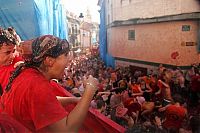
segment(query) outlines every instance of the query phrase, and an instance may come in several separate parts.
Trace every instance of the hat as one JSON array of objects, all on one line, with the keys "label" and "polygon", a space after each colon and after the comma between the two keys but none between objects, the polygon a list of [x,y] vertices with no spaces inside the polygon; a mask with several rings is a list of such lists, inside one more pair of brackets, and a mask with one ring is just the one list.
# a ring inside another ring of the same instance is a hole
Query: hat
[{"label": "hat", "polygon": [[124,106],[118,106],[116,109],[116,114],[114,114],[118,117],[122,117],[127,113],[128,109],[123,107]]},{"label": "hat", "polygon": [[141,105],[145,102],[145,98],[140,96],[137,96],[136,98],[139,104]]}]

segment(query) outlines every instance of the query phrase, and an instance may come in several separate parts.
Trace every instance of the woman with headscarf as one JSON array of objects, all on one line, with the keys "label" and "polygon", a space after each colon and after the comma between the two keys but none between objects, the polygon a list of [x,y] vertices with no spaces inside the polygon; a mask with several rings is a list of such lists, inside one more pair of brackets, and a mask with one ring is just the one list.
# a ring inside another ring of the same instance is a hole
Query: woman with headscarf
[{"label": "woman with headscarf", "polygon": [[85,91],[81,99],[73,110],[68,114],[65,110],[61,105],[62,101],[58,101],[55,94],[52,90],[53,88],[49,81],[52,79],[59,79],[63,77],[65,67],[69,62],[69,45],[67,41],[51,35],[46,35],[37,38],[33,40],[32,45],[32,58],[25,61],[25,63],[17,67],[15,71],[11,77],[9,82],[6,88],[6,92],[3,94],[2,98],[3,110],[14,118],[20,122],[32,132],[77,132],[81,126],[88,111],[89,106],[95,92],[97,88],[96,85],[98,84],[96,79],[91,76],[86,80]]}]

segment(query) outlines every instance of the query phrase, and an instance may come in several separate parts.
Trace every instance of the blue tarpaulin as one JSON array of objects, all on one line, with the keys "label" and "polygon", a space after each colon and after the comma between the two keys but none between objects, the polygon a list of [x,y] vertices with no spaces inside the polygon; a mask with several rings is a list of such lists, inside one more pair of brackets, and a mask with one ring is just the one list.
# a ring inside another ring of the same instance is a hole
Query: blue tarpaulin
[{"label": "blue tarpaulin", "polygon": [[103,2],[101,6],[100,13],[100,32],[99,36],[100,46],[100,56],[104,62],[105,62],[106,66],[110,66],[114,68],[115,66],[114,59],[107,51],[107,32],[106,23],[105,8],[105,0],[103,0]]},{"label": "blue tarpaulin", "polygon": [[61,38],[66,39],[68,38],[67,34],[66,19],[65,11],[63,7],[60,3],[60,0],[1,0],[0,3],[0,26],[6,28],[11,26],[15,28],[17,32],[23,40],[34,38],[41,35],[49,34],[57,36]]}]

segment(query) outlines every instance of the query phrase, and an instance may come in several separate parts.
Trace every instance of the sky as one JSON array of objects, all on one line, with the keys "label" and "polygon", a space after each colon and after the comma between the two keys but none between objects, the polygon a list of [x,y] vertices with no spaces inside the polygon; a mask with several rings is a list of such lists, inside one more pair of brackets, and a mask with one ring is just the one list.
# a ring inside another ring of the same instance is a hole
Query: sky
[{"label": "sky", "polygon": [[92,21],[100,23],[98,22],[100,22],[99,17],[99,11],[98,13],[99,8],[97,4],[98,2],[98,0],[61,0],[67,10],[74,13],[79,16],[80,13],[85,13],[88,7],[92,16]]}]

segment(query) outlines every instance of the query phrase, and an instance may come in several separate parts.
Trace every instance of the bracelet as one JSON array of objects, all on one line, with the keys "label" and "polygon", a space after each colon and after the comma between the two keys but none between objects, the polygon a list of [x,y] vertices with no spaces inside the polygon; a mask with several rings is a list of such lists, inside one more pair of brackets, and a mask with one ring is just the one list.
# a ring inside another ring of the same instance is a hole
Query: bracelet
[{"label": "bracelet", "polygon": [[86,85],[89,85],[93,87],[93,88],[97,88],[91,83],[86,83]]}]

